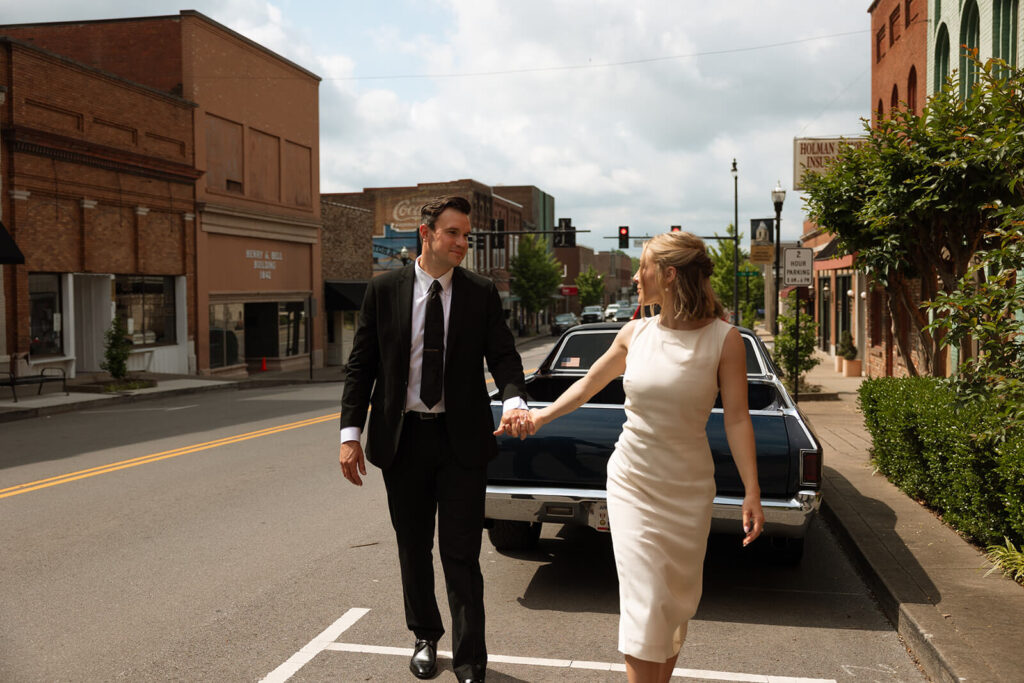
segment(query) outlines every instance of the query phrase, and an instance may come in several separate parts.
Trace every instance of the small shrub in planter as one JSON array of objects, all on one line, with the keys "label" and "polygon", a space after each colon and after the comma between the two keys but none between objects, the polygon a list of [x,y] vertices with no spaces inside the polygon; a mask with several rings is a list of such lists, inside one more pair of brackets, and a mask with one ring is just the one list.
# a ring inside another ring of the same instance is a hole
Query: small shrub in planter
[{"label": "small shrub in planter", "polygon": [[856,360],[858,352],[857,348],[854,344],[851,332],[846,330],[841,333],[839,342],[836,348],[837,354],[846,360]]},{"label": "small shrub in planter", "polygon": [[128,374],[127,363],[132,345],[131,341],[128,337],[128,332],[121,318],[115,316],[111,325],[105,333],[105,361],[101,363],[100,367],[111,375],[115,382],[124,382]]}]

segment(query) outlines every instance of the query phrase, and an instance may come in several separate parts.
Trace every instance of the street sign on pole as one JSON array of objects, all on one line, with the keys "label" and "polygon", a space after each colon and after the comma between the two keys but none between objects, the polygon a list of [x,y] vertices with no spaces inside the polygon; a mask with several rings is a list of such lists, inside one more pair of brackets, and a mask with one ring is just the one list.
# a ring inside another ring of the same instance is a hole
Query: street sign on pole
[{"label": "street sign on pole", "polygon": [[578,295],[578,286],[561,286],[561,294],[564,296],[573,296]]},{"label": "street sign on pole", "polygon": [[786,248],[783,253],[783,283],[787,286],[810,286],[813,281],[813,250],[809,248]]}]

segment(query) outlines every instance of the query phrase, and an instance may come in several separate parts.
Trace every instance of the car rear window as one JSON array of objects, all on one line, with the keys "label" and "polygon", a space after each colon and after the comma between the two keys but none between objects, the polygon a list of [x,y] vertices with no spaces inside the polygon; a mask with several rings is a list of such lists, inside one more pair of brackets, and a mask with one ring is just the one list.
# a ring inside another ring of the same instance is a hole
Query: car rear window
[{"label": "car rear window", "polygon": [[[590,332],[580,332],[567,336],[550,370],[557,372],[585,373],[610,346],[618,330],[610,329]],[[765,375],[767,370],[762,366],[752,340],[748,336],[743,335],[746,359],[747,375]]]}]

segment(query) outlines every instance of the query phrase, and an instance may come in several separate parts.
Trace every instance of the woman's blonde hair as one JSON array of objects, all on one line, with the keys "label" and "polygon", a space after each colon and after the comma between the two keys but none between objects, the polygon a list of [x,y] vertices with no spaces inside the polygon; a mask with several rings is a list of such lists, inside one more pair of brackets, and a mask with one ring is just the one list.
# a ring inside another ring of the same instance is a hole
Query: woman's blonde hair
[{"label": "woman's blonde hair", "polygon": [[[655,275],[659,289],[663,292],[662,313],[684,320],[696,320],[724,316],[724,309],[711,287],[710,278],[714,268],[703,241],[697,236],[687,232],[671,232],[657,235],[647,243],[643,256],[656,266]],[[664,275],[668,267],[673,267],[677,273],[674,281],[666,285]]]}]

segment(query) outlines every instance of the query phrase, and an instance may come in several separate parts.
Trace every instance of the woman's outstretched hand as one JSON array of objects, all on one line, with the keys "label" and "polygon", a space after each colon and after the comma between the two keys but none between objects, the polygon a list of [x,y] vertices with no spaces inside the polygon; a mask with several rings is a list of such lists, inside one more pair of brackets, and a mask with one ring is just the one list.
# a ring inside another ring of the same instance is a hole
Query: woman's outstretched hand
[{"label": "woman's outstretched hand", "polygon": [[760,500],[759,494],[754,495],[749,494],[744,497],[742,507],[743,529],[745,534],[743,541],[743,546],[746,546],[755,540],[762,532],[764,528],[765,519]]}]

